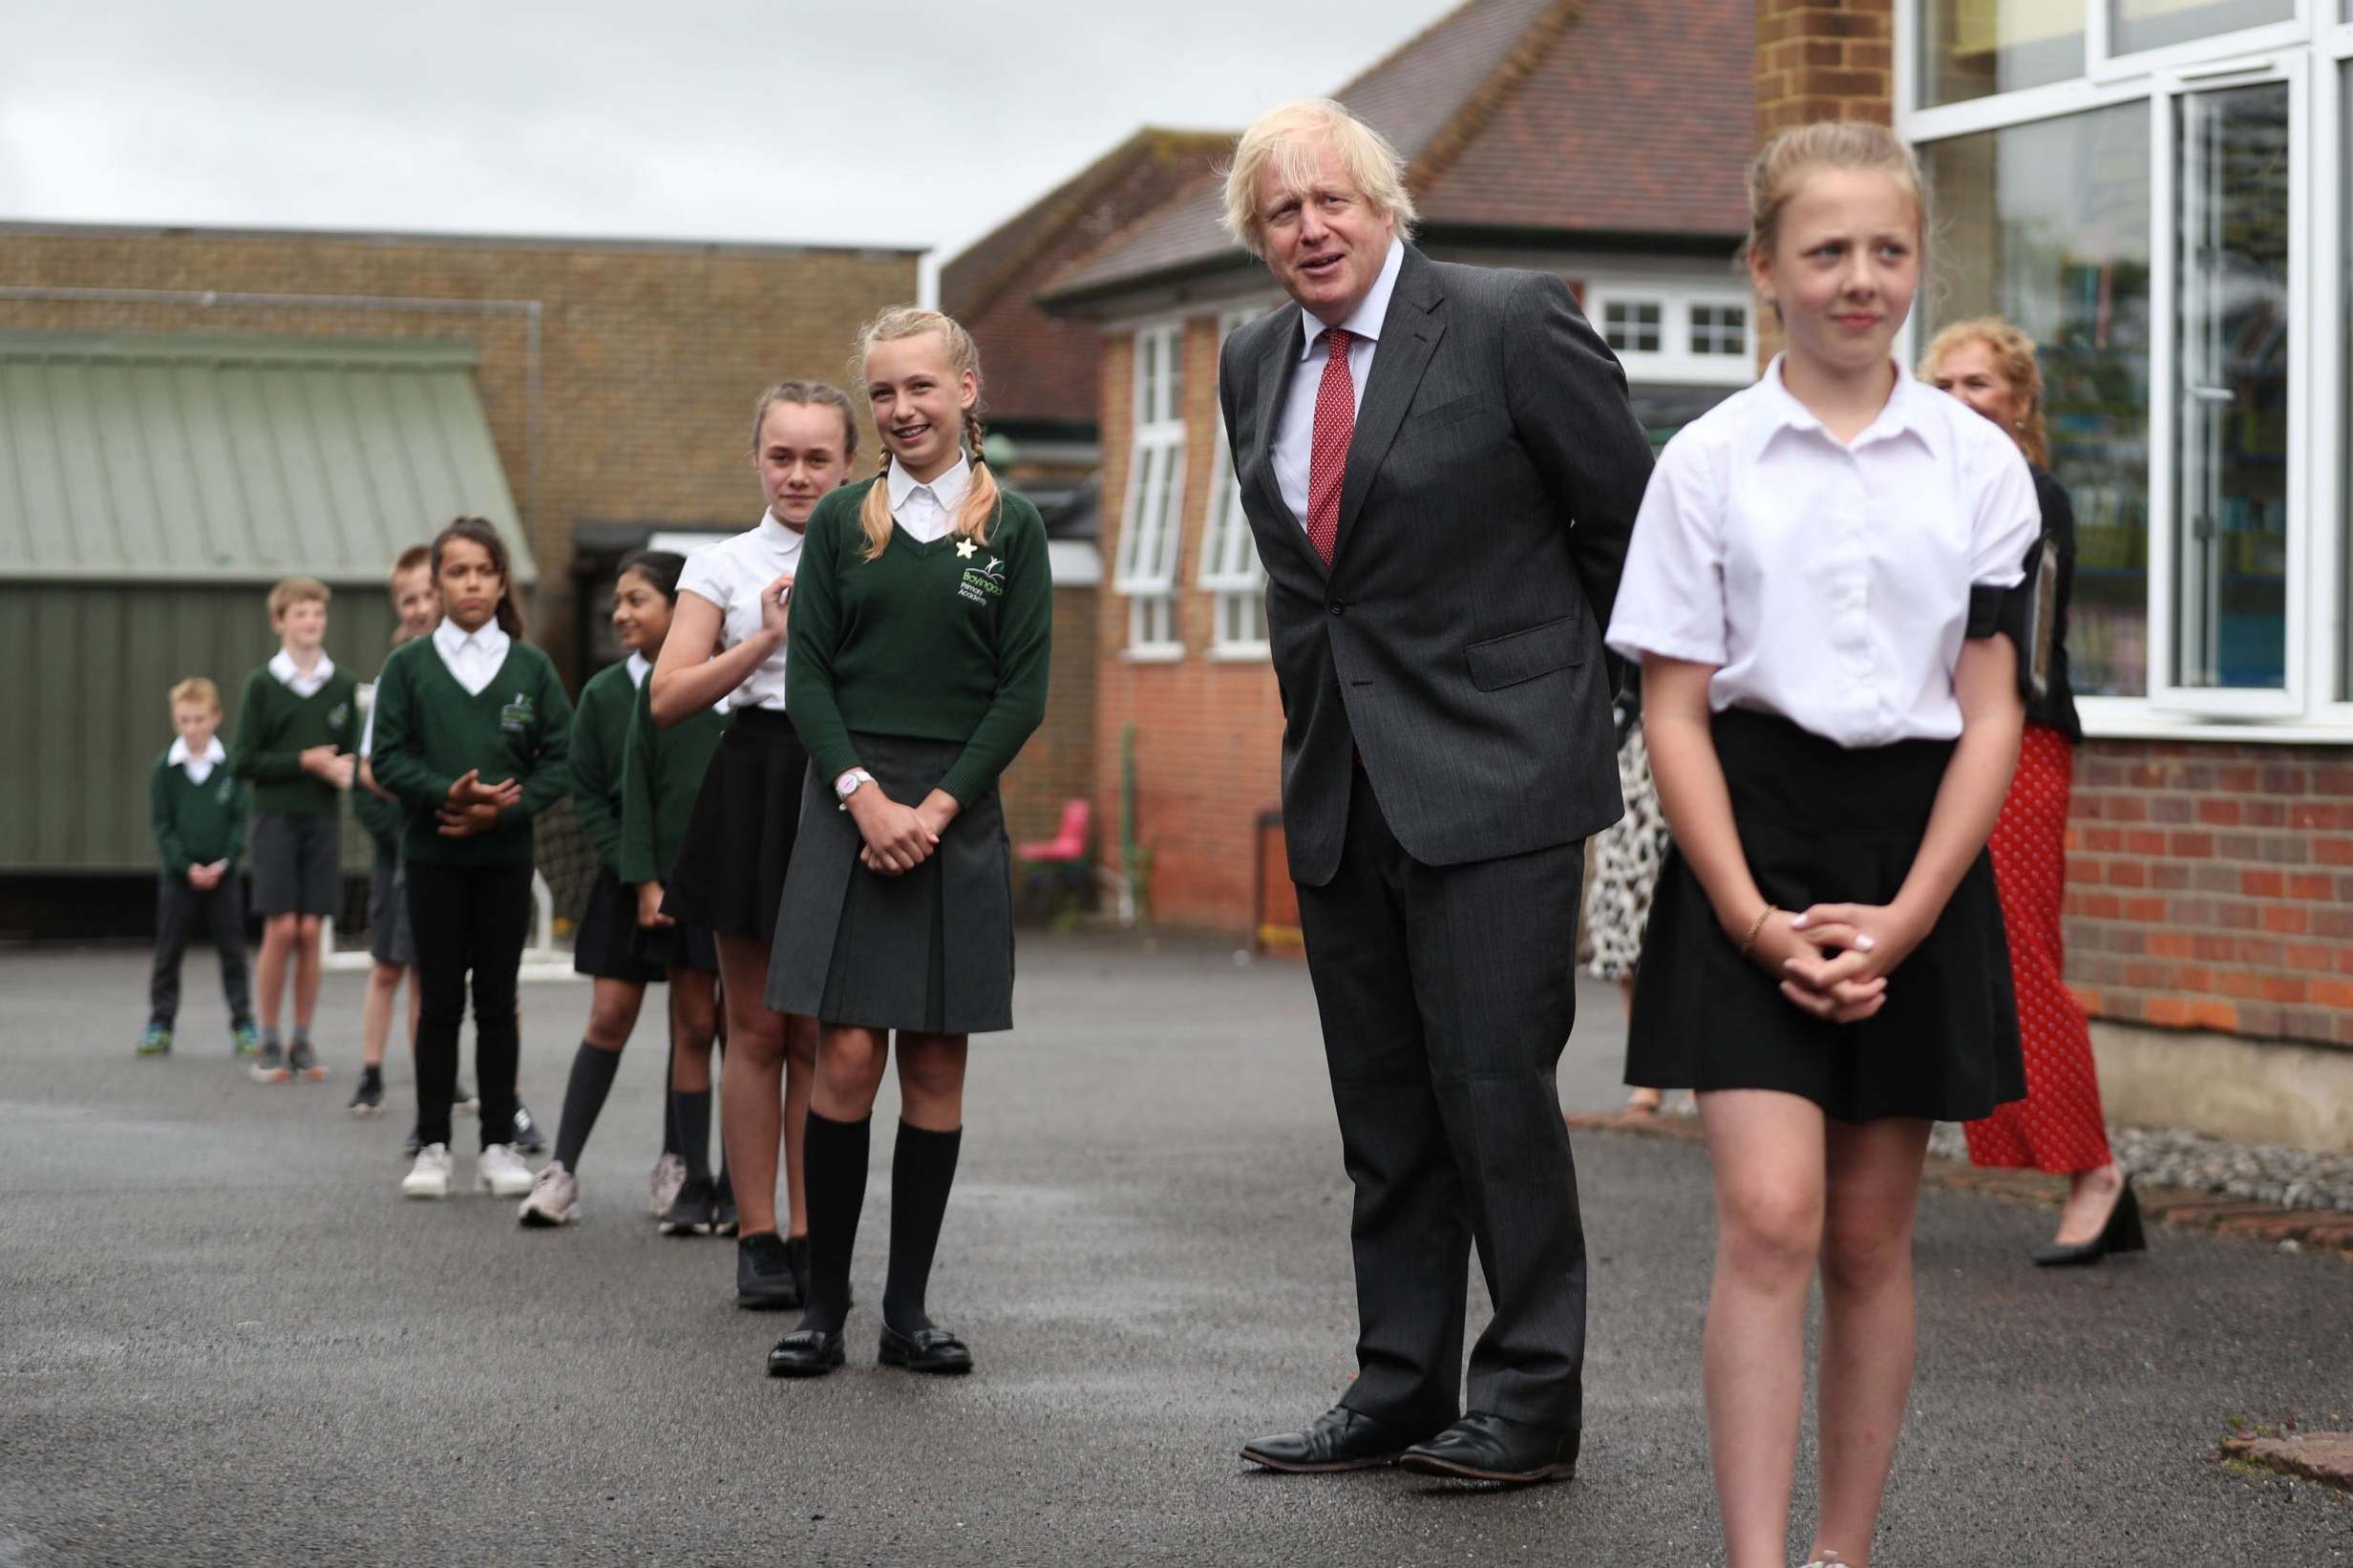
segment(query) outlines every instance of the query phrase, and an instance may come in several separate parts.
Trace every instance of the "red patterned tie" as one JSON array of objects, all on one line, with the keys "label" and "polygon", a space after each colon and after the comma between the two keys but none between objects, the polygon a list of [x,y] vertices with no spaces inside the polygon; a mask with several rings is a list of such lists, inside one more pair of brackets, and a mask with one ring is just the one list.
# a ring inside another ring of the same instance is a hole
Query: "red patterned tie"
[{"label": "red patterned tie", "polygon": [[1306,524],[1309,540],[1328,568],[1334,557],[1343,481],[1355,415],[1354,389],[1347,356],[1353,334],[1336,327],[1326,331],[1327,360],[1317,392],[1312,439]]}]

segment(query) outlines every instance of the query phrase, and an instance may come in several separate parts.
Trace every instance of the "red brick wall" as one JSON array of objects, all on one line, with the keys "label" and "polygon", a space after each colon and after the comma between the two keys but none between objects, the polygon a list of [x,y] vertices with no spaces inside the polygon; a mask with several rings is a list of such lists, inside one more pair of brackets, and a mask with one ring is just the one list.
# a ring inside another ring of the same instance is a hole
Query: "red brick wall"
[{"label": "red brick wall", "polygon": [[1826,119],[1866,119],[1887,124],[1892,119],[1893,24],[1892,0],[1758,0],[1755,8],[1758,44],[1755,90],[1759,139],[1787,127]]},{"label": "red brick wall", "polygon": [[2353,752],[2338,748],[2107,740],[2088,742],[2078,753],[2070,829],[2066,928],[2068,982],[2092,1016],[2122,1022],[2353,1046]]},{"label": "red brick wall", "polygon": [[[1213,597],[1194,586],[1219,421],[1215,393],[1217,320],[1205,315],[1186,324],[1182,395],[1188,426],[1182,532],[1177,557],[1178,623],[1185,657],[1175,664],[1127,661],[1128,600],[1106,587],[1098,603],[1094,793],[1108,863],[1117,866],[1123,727],[1135,725],[1136,837],[1152,854],[1148,912],[1158,924],[1241,934],[1249,930],[1257,899],[1253,881],[1258,816],[1279,803],[1280,699],[1270,666],[1261,661],[1235,663],[1209,660]],[[1104,338],[1102,360],[1105,525],[1102,544],[1108,578],[1118,554],[1131,454],[1134,338],[1114,331]]]},{"label": "red brick wall", "polygon": [[[1004,776],[1001,786],[1010,839],[1016,844],[1053,837],[1066,801],[1092,795],[1094,789],[1095,646],[1096,587],[1068,585],[1055,588],[1049,701],[1045,720]],[[1093,829],[1099,863],[1110,840],[1099,812]]]}]

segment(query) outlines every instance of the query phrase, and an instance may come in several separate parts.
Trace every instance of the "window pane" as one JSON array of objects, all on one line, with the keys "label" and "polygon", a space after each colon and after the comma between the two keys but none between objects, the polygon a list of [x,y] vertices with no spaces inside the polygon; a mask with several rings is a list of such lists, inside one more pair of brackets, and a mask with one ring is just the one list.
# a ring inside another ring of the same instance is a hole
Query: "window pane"
[{"label": "window pane", "polygon": [[1138,402],[1136,417],[1138,424],[1151,424],[1158,419],[1157,407],[1159,333],[1147,331],[1138,335]]},{"label": "window pane", "polygon": [[2071,79],[2086,73],[2084,0],[1922,0],[1919,74],[1923,108]]},{"label": "window pane", "polygon": [[2068,490],[2078,525],[2078,558],[2068,632],[2071,673],[2078,692],[2136,695],[2146,693],[2149,358],[2149,109],[2141,102],[1942,141],[1925,148],[1937,212],[1939,288],[1922,290],[1924,328],[1984,313],[2005,315],[2040,344],[2054,475]]},{"label": "window pane", "polygon": [[2184,686],[2267,689],[2284,685],[2286,647],[2286,479],[2288,461],[2289,90],[2283,82],[2183,95],[2175,135],[2179,294],[2176,483],[2176,680]]},{"label": "window pane", "polygon": [[1696,306],[1691,308],[1690,351],[1696,354],[1739,356],[1746,353],[1746,310],[1744,307]]},{"label": "window pane", "polygon": [[2110,0],[2110,53],[2118,55],[2196,40],[2244,29],[2295,19],[2295,0]]}]

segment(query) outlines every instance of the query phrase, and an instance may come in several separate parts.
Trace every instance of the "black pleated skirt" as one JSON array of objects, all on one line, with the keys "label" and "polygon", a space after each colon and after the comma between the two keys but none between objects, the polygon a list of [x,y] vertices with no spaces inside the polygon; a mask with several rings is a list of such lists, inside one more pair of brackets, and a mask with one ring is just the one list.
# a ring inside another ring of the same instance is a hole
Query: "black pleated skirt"
[{"label": "black pleated skirt", "polygon": [[780,898],[795,848],[808,757],[785,711],[751,708],[734,712],[703,780],[675,866],[666,883],[662,911],[682,922],[720,934],[774,941]]},{"label": "black pleated skirt", "polygon": [[[863,839],[850,815],[839,809],[830,783],[810,774],[804,786],[801,835],[786,881],[766,995],[770,1007],[837,1025],[944,1033],[974,1033],[1010,1029],[1014,954],[1010,855],[999,797],[993,787],[954,818],[932,857],[899,878],[869,872],[858,862]],[[920,804],[963,752],[963,743],[859,734],[853,736],[861,764],[893,800]]]},{"label": "black pleated skirt", "polygon": [[[1626,1070],[1628,1084],[1664,1088],[1774,1090],[1802,1095],[1838,1120],[1855,1124],[1888,1116],[1968,1121],[2024,1095],[2024,1079],[2006,942],[1989,857],[1981,850],[1928,937],[1889,977],[1886,1003],[1876,1015],[1854,1024],[1828,1023],[1797,1008],[1720,927],[1704,888],[1680,853],[1670,849],[1657,886],[1636,977]],[[1818,902],[1887,903],[1896,897],[1918,851],[1954,743],[1917,740],[1850,751],[1776,716],[1735,710],[1718,715],[1712,729],[1747,861],[1768,901],[1792,913]]]},{"label": "black pleated skirt", "polygon": [[575,972],[597,979],[618,980],[642,985],[662,981],[667,973],[662,966],[649,963],[637,952],[638,910],[635,886],[621,883],[612,868],[601,866],[590,891],[575,936],[574,964]]}]

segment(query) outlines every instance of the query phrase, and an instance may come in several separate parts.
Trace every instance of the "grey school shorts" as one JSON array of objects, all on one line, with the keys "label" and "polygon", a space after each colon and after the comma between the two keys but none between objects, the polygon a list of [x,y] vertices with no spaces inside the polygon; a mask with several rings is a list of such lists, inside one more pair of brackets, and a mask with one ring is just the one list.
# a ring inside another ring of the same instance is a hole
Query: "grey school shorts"
[{"label": "grey school shorts", "polygon": [[340,862],[340,816],[275,812],[256,809],[252,814],[250,828],[250,862],[254,910],[265,917],[285,914],[333,916],[339,901]]},{"label": "grey school shorts", "polygon": [[402,966],[414,965],[416,958],[406,892],[405,861],[378,857],[373,866],[367,910],[371,955],[377,963]]}]

